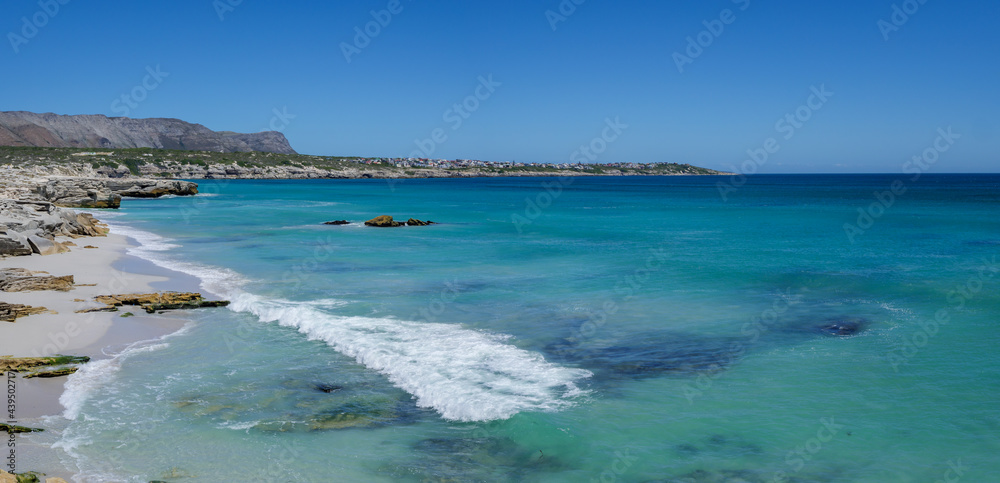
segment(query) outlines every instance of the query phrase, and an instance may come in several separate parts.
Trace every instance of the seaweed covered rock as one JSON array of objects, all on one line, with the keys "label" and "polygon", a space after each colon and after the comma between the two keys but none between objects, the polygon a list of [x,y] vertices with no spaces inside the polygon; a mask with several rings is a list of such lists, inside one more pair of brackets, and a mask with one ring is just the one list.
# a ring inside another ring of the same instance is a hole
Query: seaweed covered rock
[{"label": "seaweed covered rock", "polygon": [[114,295],[103,295],[95,297],[96,301],[105,304],[105,307],[81,310],[77,313],[101,311],[116,311],[118,307],[125,305],[140,306],[148,313],[153,313],[162,310],[191,309],[209,307],[221,307],[229,305],[230,301],[213,301],[205,300],[200,293],[182,292],[165,292],[161,293]]},{"label": "seaweed covered rock", "polygon": [[0,431],[6,432],[10,434],[40,432],[44,431],[43,429],[35,428],[31,428],[20,426],[12,425],[5,423],[0,423]]},{"label": "seaweed covered rock", "polygon": [[57,355],[46,357],[24,357],[20,358],[10,357],[0,357],[0,373],[11,371],[20,372],[25,372],[26,370],[39,368],[83,364],[89,362],[90,358],[86,356],[74,356]]}]

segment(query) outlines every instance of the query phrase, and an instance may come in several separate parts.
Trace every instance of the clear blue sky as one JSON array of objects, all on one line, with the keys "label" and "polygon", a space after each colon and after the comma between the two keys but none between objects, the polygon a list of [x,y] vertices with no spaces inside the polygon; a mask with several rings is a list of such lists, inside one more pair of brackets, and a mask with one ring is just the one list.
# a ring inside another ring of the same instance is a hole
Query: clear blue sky
[{"label": "clear blue sky", "polygon": [[[779,147],[758,172],[900,172],[903,163],[934,145],[938,129],[950,126],[960,136],[928,171],[933,172],[996,172],[1000,163],[1000,28],[1000,1],[894,0],[788,1],[737,0],[661,1],[548,0],[491,2],[402,0],[386,26],[347,61],[342,51],[389,1],[279,2],[223,0],[117,1],[44,0],[59,6],[52,16],[36,1],[6,2],[0,31],[9,32],[2,47],[1,110],[114,115],[179,118],[218,130],[249,132],[280,128],[300,153],[328,155],[407,156],[438,128],[448,139],[433,143],[435,158],[565,162],[578,147],[601,135],[607,118],[629,125],[596,161],[681,162],[728,170],[747,159],[746,151],[774,137]],[[674,52],[686,55],[687,37],[696,37],[726,9],[733,11],[720,35],[702,34],[706,47],[679,71]],[[799,113],[808,117],[788,140],[788,126],[775,123],[808,102],[813,87],[825,86],[834,96]],[[452,106],[476,94],[481,75],[501,84],[468,105],[479,107],[458,125]],[[920,7],[903,22],[892,23],[893,6]],[[546,13],[559,11],[561,2],[576,8],[562,20]],[[167,76],[157,80],[143,78],[157,66]],[[276,108],[295,118],[275,119]],[[134,94],[130,108],[119,99]],[[36,27],[25,30],[23,16]]]}]

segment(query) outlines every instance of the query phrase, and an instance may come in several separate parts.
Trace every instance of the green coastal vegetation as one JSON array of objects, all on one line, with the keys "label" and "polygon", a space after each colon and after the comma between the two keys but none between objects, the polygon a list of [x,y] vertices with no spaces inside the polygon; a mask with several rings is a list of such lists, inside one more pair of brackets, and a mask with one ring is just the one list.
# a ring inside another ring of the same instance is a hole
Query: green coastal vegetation
[{"label": "green coastal vegetation", "polygon": [[599,164],[581,163],[532,163],[484,161],[461,159],[453,160],[418,158],[402,158],[339,156],[319,156],[299,154],[282,154],[262,152],[223,152],[168,150],[148,148],[116,149],[24,147],[0,147],[0,165],[12,165],[16,167],[52,167],[56,166],[125,169],[132,175],[148,177],[175,177],[181,174],[202,171],[220,167],[231,167],[229,174],[237,177],[242,172],[272,173],[296,169],[315,170],[328,173],[329,177],[356,177],[360,173],[369,173],[368,177],[517,176],[590,175],[712,175],[725,173],[688,164],[672,163],[638,163],[624,162]]}]

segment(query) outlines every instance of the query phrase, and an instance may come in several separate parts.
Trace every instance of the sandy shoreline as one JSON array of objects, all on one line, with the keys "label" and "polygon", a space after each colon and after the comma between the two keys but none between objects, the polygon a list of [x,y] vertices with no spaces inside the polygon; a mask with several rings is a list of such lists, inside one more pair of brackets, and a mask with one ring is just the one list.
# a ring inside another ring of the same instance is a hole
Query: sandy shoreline
[{"label": "sandy shoreline", "polygon": [[[102,306],[92,300],[97,295],[167,291],[199,291],[199,281],[189,275],[173,272],[126,253],[128,247],[137,245],[134,240],[112,232],[106,237],[66,238],[58,241],[71,241],[77,244],[70,252],[44,256],[38,255],[0,258],[0,268],[23,268],[34,271],[43,271],[55,276],[74,275],[76,285],[71,291],[0,292],[0,301],[46,307],[50,312],[20,318],[14,323],[0,321],[0,355],[20,357],[44,356],[57,354],[89,356],[94,360],[108,359],[133,343],[158,338],[181,329],[187,321],[182,311],[159,315],[147,315],[140,307],[113,312],[74,313],[81,309]],[[73,470],[64,466],[60,452],[50,448],[68,422],[61,417],[64,409],[58,401],[68,378],[39,379],[20,379],[16,378],[16,421],[23,426],[45,428],[46,432],[17,435],[17,472],[36,471],[70,480]],[[126,312],[134,313],[134,317],[120,317]],[[98,248],[82,248],[88,245]]]}]

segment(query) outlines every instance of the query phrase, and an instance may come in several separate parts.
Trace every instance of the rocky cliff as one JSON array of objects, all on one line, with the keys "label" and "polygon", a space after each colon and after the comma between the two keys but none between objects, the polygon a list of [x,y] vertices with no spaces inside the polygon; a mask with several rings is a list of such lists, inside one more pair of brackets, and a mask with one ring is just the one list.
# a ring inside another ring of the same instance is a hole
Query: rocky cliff
[{"label": "rocky cliff", "polygon": [[194,124],[175,119],[156,118],[150,119],[136,119],[98,115],[59,115],[50,113],[42,114],[20,111],[10,112],[0,112],[0,146],[65,147],[111,149],[134,148],[148,148],[221,152],[225,153],[259,151],[286,154],[295,154],[284,135],[275,131],[250,134],[213,131],[199,124]]}]

